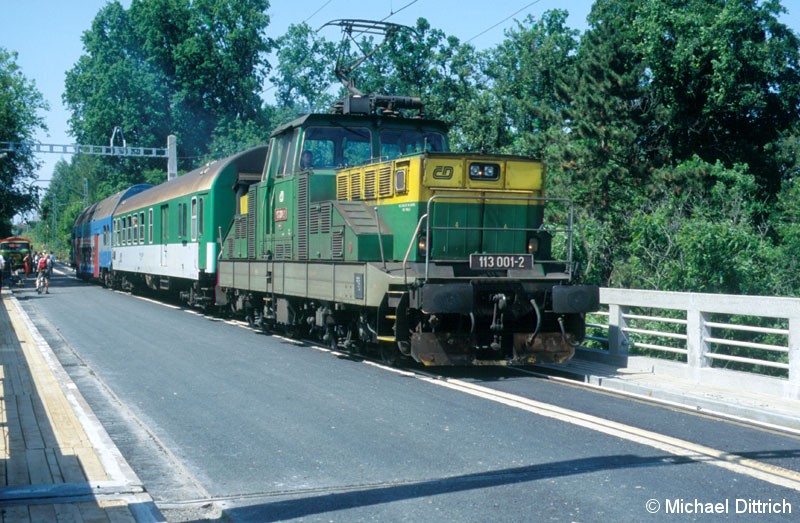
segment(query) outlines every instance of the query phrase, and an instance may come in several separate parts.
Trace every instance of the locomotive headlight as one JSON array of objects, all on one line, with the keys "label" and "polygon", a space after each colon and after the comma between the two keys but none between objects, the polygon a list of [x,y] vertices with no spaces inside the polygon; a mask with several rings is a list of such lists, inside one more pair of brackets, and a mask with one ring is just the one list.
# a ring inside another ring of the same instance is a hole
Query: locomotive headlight
[{"label": "locomotive headlight", "polygon": [[469,167],[469,173],[470,179],[477,180],[482,180],[486,181],[499,179],[500,175],[500,165],[492,163],[471,163]]},{"label": "locomotive headlight", "polygon": [[531,237],[528,239],[527,248],[527,253],[531,254],[535,254],[538,250],[539,246],[539,240],[535,237]]},{"label": "locomotive headlight", "polygon": [[427,255],[427,241],[425,236],[420,236],[418,239],[418,254],[422,257],[426,257]]}]

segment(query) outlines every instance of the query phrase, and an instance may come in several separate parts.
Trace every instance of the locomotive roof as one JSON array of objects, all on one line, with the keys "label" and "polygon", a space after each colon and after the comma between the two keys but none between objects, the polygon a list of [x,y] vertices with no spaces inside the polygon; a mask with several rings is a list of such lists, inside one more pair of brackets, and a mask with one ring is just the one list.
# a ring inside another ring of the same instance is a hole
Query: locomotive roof
[{"label": "locomotive roof", "polygon": [[132,210],[150,206],[179,197],[209,190],[216,184],[222,174],[231,167],[237,172],[262,172],[268,148],[268,145],[261,145],[238,154],[219,160],[214,161],[167,182],[153,187],[142,192],[123,199],[114,214],[128,212]]},{"label": "locomotive roof", "polygon": [[447,124],[440,120],[420,118],[408,118],[397,116],[388,116],[372,114],[367,115],[353,114],[329,114],[314,113],[304,115],[280,126],[273,131],[270,137],[275,137],[284,133],[288,130],[300,127],[309,127],[318,125],[325,126],[360,125],[367,125],[371,127],[400,127],[411,128],[426,127],[435,128],[443,131],[447,131]]}]

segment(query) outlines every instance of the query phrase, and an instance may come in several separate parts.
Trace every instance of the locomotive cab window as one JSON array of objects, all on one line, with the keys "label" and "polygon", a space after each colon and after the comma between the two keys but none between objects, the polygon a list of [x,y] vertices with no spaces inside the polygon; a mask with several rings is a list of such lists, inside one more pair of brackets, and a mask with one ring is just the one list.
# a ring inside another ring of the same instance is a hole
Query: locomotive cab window
[{"label": "locomotive cab window", "polygon": [[[368,128],[358,127],[312,127],[305,130],[303,149],[303,153],[310,153],[314,163],[308,168],[319,168],[328,169],[356,165],[363,165],[371,159],[371,135]],[[299,166],[301,170],[305,170],[306,166]]]},{"label": "locomotive cab window", "polygon": [[380,133],[381,151],[381,156],[390,160],[404,156],[426,152],[440,152],[445,151],[445,140],[442,133],[404,130],[385,130]]},{"label": "locomotive cab window", "polygon": [[297,139],[298,131],[296,128],[293,132],[289,133],[288,132],[274,138],[270,148],[270,157],[266,167],[277,176],[281,177],[289,175],[293,166],[291,159],[294,157],[295,146]]}]

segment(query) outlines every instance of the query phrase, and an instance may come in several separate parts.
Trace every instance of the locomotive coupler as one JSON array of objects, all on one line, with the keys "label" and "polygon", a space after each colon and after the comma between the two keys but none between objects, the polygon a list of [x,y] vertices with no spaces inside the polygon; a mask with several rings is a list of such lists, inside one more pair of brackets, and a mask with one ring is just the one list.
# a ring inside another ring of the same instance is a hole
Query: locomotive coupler
[{"label": "locomotive coupler", "polygon": [[503,327],[503,313],[501,312],[498,318],[498,311],[504,311],[507,301],[506,295],[502,294],[497,294],[491,297],[494,303],[492,323],[490,326],[490,330],[497,332],[502,331]]},{"label": "locomotive coupler", "polygon": [[502,350],[501,336],[498,334],[504,329],[503,325],[504,313],[502,312],[505,308],[507,303],[507,297],[501,293],[492,296],[492,301],[494,302],[492,323],[490,327],[491,331],[495,332],[492,343],[490,344],[491,350],[498,351]]}]

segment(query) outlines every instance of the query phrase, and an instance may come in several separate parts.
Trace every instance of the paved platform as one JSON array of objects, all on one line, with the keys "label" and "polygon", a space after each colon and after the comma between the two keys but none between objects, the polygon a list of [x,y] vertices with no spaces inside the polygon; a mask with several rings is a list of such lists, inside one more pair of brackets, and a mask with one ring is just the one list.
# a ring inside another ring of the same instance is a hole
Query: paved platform
[{"label": "paved platform", "polygon": [[165,521],[149,494],[92,412],[46,342],[8,289],[2,288],[0,304],[0,522],[16,523],[33,522],[135,522],[144,523]]}]

